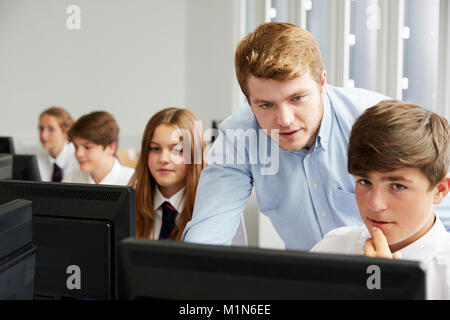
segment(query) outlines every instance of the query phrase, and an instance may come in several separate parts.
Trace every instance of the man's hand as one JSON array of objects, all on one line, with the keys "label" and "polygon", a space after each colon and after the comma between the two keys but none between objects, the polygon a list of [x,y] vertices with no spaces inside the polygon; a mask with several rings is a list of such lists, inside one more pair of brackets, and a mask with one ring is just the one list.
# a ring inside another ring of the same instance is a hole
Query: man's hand
[{"label": "man's hand", "polygon": [[384,258],[391,259],[400,259],[400,252],[394,252],[394,254],[391,253],[387,240],[383,232],[379,228],[373,227],[371,231],[372,238],[367,239],[364,246],[364,255],[370,257]]}]

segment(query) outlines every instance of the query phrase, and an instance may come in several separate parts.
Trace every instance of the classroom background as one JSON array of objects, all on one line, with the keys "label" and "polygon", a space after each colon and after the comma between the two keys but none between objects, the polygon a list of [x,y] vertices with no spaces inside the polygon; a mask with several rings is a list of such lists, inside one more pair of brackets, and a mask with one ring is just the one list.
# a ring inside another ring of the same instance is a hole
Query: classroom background
[{"label": "classroom background", "polygon": [[[450,0],[174,0],[38,0],[0,0],[0,136],[13,136],[17,153],[36,153],[40,147],[37,128],[39,113],[53,105],[65,107],[75,118],[95,110],[106,110],[114,115],[120,127],[119,149],[132,158],[139,151],[141,138],[146,122],[158,110],[168,107],[185,107],[194,112],[202,122],[204,131],[223,120],[245,102],[237,82],[234,69],[234,51],[239,40],[263,21],[282,21],[297,24],[312,32],[320,44],[330,85],[367,88],[400,99],[423,105],[449,118],[450,110]],[[248,204],[245,215],[249,245],[270,248],[283,248],[283,244],[266,217],[259,214],[253,195]]]}]

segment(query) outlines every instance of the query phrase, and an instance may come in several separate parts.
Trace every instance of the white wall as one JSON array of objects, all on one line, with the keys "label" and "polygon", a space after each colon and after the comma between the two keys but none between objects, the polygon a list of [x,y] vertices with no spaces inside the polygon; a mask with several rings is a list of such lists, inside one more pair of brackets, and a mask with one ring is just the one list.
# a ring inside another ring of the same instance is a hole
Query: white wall
[{"label": "white wall", "polygon": [[[141,135],[148,120],[156,111],[169,106],[187,107],[197,114],[205,130],[209,129],[213,119],[222,120],[228,116],[241,104],[242,98],[235,75],[234,66],[234,54],[236,46],[243,34],[241,28],[245,0],[69,0],[0,0],[0,136],[13,136],[17,153],[31,153],[39,148],[37,125],[39,112],[53,105],[59,105],[68,109],[75,118],[94,110],[107,110],[115,116],[121,129],[118,148],[140,148]],[[271,239],[277,237],[267,219],[259,225],[256,200],[253,194],[245,212],[247,231],[250,245],[274,247]],[[70,15],[66,11],[68,5],[78,5],[81,10],[81,30],[69,30],[65,24]]]},{"label": "white wall", "polygon": [[[75,118],[90,111],[102,109],[111,112],[116,118],[121,129],[119,147],[139,147],[142,132],[147,121],[153,113],[164,107],[185,105],[186,99],[186,34],[186,0],[157,1],[135,0],[131,1],[121,0],[57,0],[0,0],[0,135],[12,135],[15,139],[16,149],[26,151],[37,144],[37,120],[40,112],[51,105],[60,105],[67,108]],[[81,10],[81,30],[69,30],[66,26],[66,21],[70,16],[65,9],[72,4],[78,5]]]}]

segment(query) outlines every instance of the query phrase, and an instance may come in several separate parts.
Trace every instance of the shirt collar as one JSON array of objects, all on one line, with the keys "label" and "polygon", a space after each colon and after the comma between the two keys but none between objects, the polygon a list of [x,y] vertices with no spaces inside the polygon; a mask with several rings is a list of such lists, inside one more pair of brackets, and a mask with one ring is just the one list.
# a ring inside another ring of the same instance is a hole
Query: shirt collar
[{"label": "shirt collar", "polygon": [[158,186],[156,186],[156,190],[154,198],[153,207],[155,211],[158,210],[161,205],[166,201],[168,201],[177,211],[177,212],[181,213],[183,209],[183,203],[184,205],[183,197],[185,189],[185,187],[184,187],[179,191],[171,197],[169,199],[163,196]]},{"label": "shirt collar", "polygon": [[56,163],[56,164],[62,168],[64,163],[63,163],[67,153],[68,147],[69,142],[66,141],[63,147],[60,152],[56,158],[53,158],[48,150],[46,150],[47,155],[50,162],[52,164]]},{"label": "shirt collar", "polygon": [[[114,181],[114,174],[117,174],[118,171],[120,166],[120,163],[117,158],[114,158],[114,163],[112,168],[107,174],[98,184],[109,184],[109,180]],[[88,174],[90,184],[96,184],[91,174]]]},{"label": "shirt collar", "polygon": [[399,250],[401,253],[401,259],[408,260],[417,260],[422,262],[426,264],[430,262],[436,255],[440,248],[440,244],[447,243],[449,235],[444,226],[440,220],[438,215],[434,214],[436,218],[433,226],[427,233],[417,240],[409,245]]}]

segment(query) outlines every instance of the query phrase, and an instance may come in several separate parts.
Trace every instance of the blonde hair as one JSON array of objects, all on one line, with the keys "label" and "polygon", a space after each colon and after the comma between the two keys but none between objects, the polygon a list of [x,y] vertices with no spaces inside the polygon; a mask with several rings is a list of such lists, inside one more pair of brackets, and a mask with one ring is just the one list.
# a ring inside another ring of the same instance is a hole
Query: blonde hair
[{"label": "blonde hair", "polygon": [[[186,109],[174,108],[168,108],[160,111],[151,117],[147,124],[142,138],[141,151],[139,159],[134,174],[130,180],[129,185],[134,186],[136,191],[136,237],[147,237],[152,234],[155,218],[155,212],[153,208],[153,202],[157,184],[149,169],[148,162],[149,147],[152,136],[157,127],[163,124],[170,125],[186,130],[190,135],[191,147],[191,157],[187,171],[185,190],[183,196],[184,202],[184,206],[179,219],[177,219],[177,226],[178,232],[173,236],[177,240],[181,240],[182,233],[188,221],[191,220],[194,204],[197,186],[201,172],[206,165],[204,152],[206,148],[206,143],[201,132],[194,132],[200,130],[193,125],[198,119],[195,114]],[[197,161],[194,162],[194,153],[201,149],[201,162]],[[200,142],[192,138],[196,136],[201,137]]]},{"label": "blonde hair", "polygon": [[237,47],[235,55],[235,66],[237,78],[243,93],[249,100],[249,94],[247,84],[247,80],[250,74],[258,78],[263,78],[281,81],[291,80],[304,75],[309,72],[315,81],[320,85],[324,68],[320,51],[319,46],[313,35],[306,30],[292,24],[276,22],[260,24],[254,31],[241,40]]},{"label": "blonde hair", "polygon": [[53,106],[43,111],[39,116],[39,118],[40,118],[45,115],[54,116],[58,124],[63,132],[67,133],[71,127],[74,123],[74,120],[68,111],[61,107],[55,106]]}]

